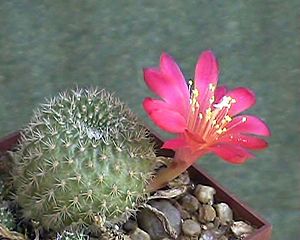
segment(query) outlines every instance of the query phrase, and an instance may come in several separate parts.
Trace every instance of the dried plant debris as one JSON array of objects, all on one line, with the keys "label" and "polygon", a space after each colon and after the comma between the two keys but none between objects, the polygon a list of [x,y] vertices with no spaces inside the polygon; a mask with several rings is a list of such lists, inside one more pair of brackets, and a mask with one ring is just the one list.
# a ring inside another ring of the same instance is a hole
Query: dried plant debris
[{"label": "dried plant debris", "polygon": [[9,230],[7,227],[2,224],[0,224],[0,238],[1,240],[3,239],[7,240],[5,239],[12,240],[27,240],[28,238],[22,234],[14,231]]}]

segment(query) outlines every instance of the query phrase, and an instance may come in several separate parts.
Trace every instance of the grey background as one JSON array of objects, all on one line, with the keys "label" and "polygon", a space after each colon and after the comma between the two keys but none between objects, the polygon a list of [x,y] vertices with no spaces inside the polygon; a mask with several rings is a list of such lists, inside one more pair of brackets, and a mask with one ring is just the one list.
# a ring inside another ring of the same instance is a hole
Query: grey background
[{"label": "grey background", "polygon": [[95,86],[114,92],[136,112],[139,117],[151,125],[141,106],[142,99],[150,94],[143,81],[142,74],[142,67],[157,65],[162,51],[166,51],[176,58],[187,78],[193,77],[195,64],[199,53],[208,48],[212,49],[218,56],[221,68],[220,83],[232,86],[247,86],[257,93],[257,105],[248,112],[261,116],[269,125],[273,134],[269,141],[271,146],[265,151],[257,153],[257,158],[241,166],[235,166],[227,164],[213,156],[204,157],[199,162],[208,172],[266,218],[273,224],[273,239],[300,239],[299,228],[300,223],[299,206],[299,85],[300,78],[299,23],[300,4],[299,0],[281,1],[203,1],[107,1],[55,1],[23,1],[0,1],[0,135],[2,136],[20,128],[28,122],[34,108],[46,97],[54,96],[60,91],[80,86],[84,87]]}]

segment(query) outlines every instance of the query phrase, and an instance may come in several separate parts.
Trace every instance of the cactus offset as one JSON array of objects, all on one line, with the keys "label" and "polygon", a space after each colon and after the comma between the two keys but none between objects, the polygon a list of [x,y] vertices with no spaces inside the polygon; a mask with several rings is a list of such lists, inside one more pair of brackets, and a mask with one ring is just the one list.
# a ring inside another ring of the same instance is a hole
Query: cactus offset
[{"label": "cactus offset", "polygon": [[41,226],[55,230],[61,230],[72,224],[86,225],[118,222],[128,216],[135,208],[137,203],[146,198],[145,188],[154,168],[155,158],[152,141],[148,135],[148,131],[130,111],[127,107],[116,98],[103,90],[78,90],[64,93],[42,105],[36,112],[31,122],[24,130],[18,150],[15,154],[16,166],[14,185],[16,189],[15,195],[17,203],[23,208],[24,217],[30,218],[38,222]]},{"label": "cactus offset", "polygon": [[6,226],[5,227],[9,230],[13,230],[16,226],[14,217],[7,207],[6,207],[1,204],[0,209],[0,225]]}]

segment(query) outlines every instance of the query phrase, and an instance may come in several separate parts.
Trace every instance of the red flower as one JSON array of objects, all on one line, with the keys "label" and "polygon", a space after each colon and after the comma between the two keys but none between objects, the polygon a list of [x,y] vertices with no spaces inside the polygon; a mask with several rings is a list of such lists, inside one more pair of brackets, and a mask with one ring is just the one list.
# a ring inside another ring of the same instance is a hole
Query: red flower
[{"label": "red flower", "polygon": [[269,136],[270,132],[267,126],[262,120],[257,117],[248,115],[237,115],[241,112],[248,109],[255,104],[255,96],[253,92],[247,88],[241,87],[229,90],[224,86],[217,87],[218,75],[218,64],[214,54],[210,51],[204,51],[199,58],[196,67],[194,81],[189,81],[188,86],[180,69],[172,57],[165,53],[162,54],[159,68],[148,68],[144,69],[144,78],[147,85],[161,100],[158,99],[146,98],[143,103],[144,108],[154,123],[162,129],[168,132],[177,134],[176,138],[169,140],[164,143],[163,148],[166,148],[175,150],[175,161],[165,170],[155,178],[150,187],[152,189],[157,189],[184,171],[191,165],[201,156],[210,152],[214,153],[226,161],[237,164],[242,163],[254,156],[247,150],[254,150],[266,148],[268,144],[265,140],[261,139],[256,135]]}]

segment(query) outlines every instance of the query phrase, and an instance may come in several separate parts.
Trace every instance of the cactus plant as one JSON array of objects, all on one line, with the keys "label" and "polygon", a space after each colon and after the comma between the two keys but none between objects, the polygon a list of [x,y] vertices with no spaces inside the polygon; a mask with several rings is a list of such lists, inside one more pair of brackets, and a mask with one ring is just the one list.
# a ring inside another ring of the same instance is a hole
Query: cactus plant
[{"label": "cactus plant", "polygon": [[76,225],[107,224],[121,221],[130,215],[139,202],[143,202],[147,194],[145,190],[147,182],[152,175],[155,164],[155,154],[153,148],[153,143],[146,128],[139,121],[135,115],[118,99],[104,90],[90,89],[92,90],[79,90],[66,92],[42,105],[36,112],[30,123],[23,129],[21,139],[14,157],[16,166],[14,172],[15,200],[23,209],[24,217],[32,219],[41,226],[58,231],[70,225]]},{"label": "cactus plant", "polygon": [[5,226],[8,230],[12,230],[16,227],[15,222],[14,216],[12,214],[6,207],[1,205],[0,208],[0,225],[1,225]]},{"label": "cactus plant", "polygon": [[72,232],[74,231],[68,231],[66,230],[61,233],[63,234],[58,234],[56,238],[56,240],[88,240],[90,239],[88,235],[84,234],[84,232],[82,231],[78,231]]},{"label": "cactus plant", "polygon": [[5,183],[0,177],[0,201],[2,201],[3,197],[5,194],[4,195],[5,189]]}]

